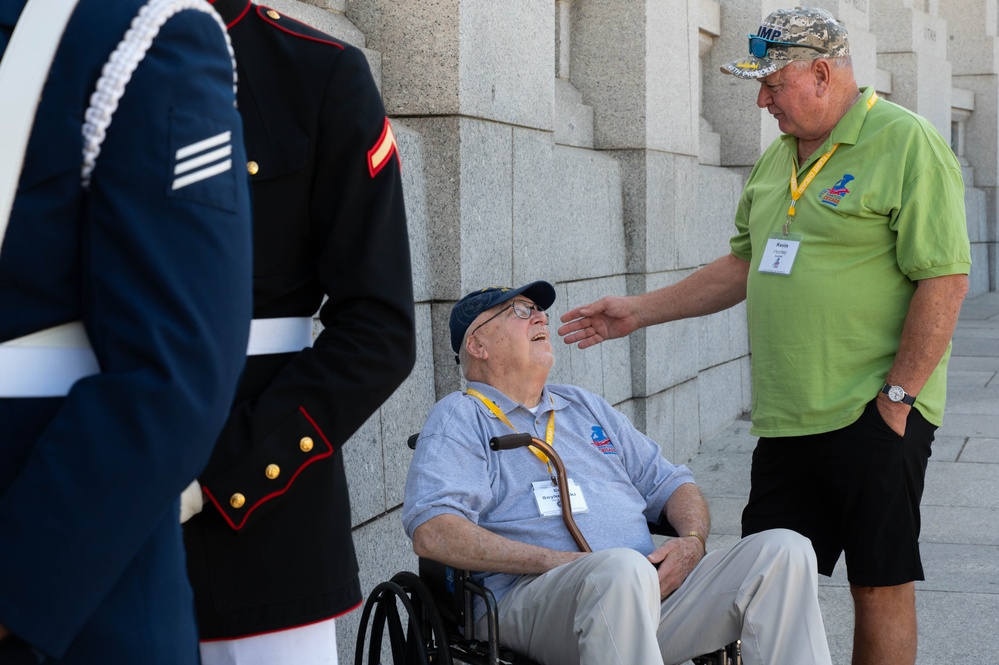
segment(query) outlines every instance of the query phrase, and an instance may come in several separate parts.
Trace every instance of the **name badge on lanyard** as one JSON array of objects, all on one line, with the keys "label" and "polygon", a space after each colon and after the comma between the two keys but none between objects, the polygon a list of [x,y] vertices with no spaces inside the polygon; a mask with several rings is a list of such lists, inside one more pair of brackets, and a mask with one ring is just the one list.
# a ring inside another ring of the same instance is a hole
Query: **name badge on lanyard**
[{"label": "name badge on lanyard", "polygon": [[784,234],[780,232],[773,232],[770,236],[764,249],[758,271],[762,273],[769,273],[789,276],[802,239],[802,234]]},{"label": "name badge on lanyard", "polygon": [[[561,515],[561,505],[560,488],[550,481],[537,481],[532,484],[535,499],[541,516],[552,516]],[[571,477],[568,481],[571,510],[573,514],[588,512],[588,508],[581,489]]]},{"label": "name badge on lanyard", "polygon": [[796,210],[796,203],[818,173],[836,150],[840,144],[836,143],[819,159],[809,172],[803,182],[799,186],[795,165],[792,161],[790,178],[791,202],[787,214],[787,218],[781,232],[775,232],[770,234],[762,256],[758,271],[762,273],[767,273],[783,275],[790,275],[803,236],[799,234],[789,234],[789,228],[794,221]]}]

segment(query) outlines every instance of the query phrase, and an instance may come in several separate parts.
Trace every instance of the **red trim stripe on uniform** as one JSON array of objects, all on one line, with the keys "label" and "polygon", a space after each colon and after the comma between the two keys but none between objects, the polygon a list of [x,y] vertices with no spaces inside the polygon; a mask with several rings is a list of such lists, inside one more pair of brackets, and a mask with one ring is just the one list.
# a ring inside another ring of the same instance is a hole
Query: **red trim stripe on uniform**
[{"label": "red trim stripe on uniform", "polygon": [[[227,30],[230,29],[242,20],[248,13],[251,7],[251,0],[246,0],[246,5],[237,17],[230,23],[226,25]],[[209,3],[214,5],[217,0],[209,0]]]},{"label": "red trim stripe on uniform", "polygon": [[326,445],[327,450],[321,454],[313,456],[298,468],[288,481],[283,489],[264,496],[251,506],[243,515],[243,519],[236,525],[207,486],[202,488],[204,492],[219,511],[232,529],[239,530],[244,526],[251,513],[269,499],[282,495],[287,491],[301,472],[308,466],[317,461],[330,457],[333,453],[332,445],[316,423],[303,407],[299,407],[300,411],[315,429]]},{"label": "red trim stripe on uniform", "polygon": [[[331,39],[324,39],[314,36],[306,35],[287,29],[276,20],[269,17],[266,12],[271,11],[278,11],[261,5],[257,7],[257,12],[259,17],[274,27],[286,33],[303,39],[331,45],[343,50],[345,49],[343,45]],[[294,19],[284,14],[277,13],[281,15],[281,20],[293,22],[311,30],[317,30],[310,26]]]},{"label": "red trim stripe on uniform", "polygon": [[283,628],[279,628],[240,636],[236,638],[229,637],[215,638],[202,638],[198,642],[206,643],[226,641],[230,641],[234,639],[240,639],[265,635],[311,626],[328,621],[340,618],[361,607],[363,603],[363,600],[348,609],[340,612],[328,617],[309,622],[304,624]]}]

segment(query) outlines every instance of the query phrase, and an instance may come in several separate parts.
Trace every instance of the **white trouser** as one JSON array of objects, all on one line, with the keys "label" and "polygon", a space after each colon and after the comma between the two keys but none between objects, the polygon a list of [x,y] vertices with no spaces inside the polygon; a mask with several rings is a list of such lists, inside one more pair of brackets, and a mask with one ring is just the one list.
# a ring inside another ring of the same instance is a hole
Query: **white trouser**
[{"label": "white trouser", "polygon": [[[501,643],[545,665],[670,665],[684,662],[741,638],[745,665],[832,665],[818,603],[816,561],[809,540],[788,530],[772,530],[746,537],[730,548],[709,552],[677,590],[660,603],[657,571],[642,554],[630,549],[609,549],[589,555],[539,576],[526,576],[499,601],[499,631]],[[481,620],[475,629],[485,635],[485,623]]]},{"label": "white trouser", "polygon": [[334,618],[324,621],[291,629],[236,639],[201,642],[200,649],[202,665],[338,665]]}]

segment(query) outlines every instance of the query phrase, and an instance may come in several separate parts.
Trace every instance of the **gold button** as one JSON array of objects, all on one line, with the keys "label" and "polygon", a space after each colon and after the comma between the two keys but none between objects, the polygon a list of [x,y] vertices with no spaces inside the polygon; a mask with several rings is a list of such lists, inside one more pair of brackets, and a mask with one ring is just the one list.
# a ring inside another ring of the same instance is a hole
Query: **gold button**
[{"label": "gold button", "polygon": [[280,19],[280,14],[276,11],[272,9],[271,9],[266,12],[267,16],[271,18],[276,20]]},{"label": "gold button", "polygon": [[256,175],[259,170],[259,166],[257,162],[251,160],[251,161],[247,162],[247,170],[250,175]]},{"label": "gold button", "polygon": [[245,497],[240,493],[236,493],[231,496],[230,500],[230,504],[233,508],[238,509],[242,507],[245,503]]},{"label": "gold button", "polygon": [[300,441],[300,449],[304,452],[309,452],[313,449],[314,441],[309,437],[303,437]]},{"label": "gold button", "polygon": [[265,474],[267,478],[272,480],[277,478],[280,474],[280,467],[275,464],[269,464],[265,470]]}]

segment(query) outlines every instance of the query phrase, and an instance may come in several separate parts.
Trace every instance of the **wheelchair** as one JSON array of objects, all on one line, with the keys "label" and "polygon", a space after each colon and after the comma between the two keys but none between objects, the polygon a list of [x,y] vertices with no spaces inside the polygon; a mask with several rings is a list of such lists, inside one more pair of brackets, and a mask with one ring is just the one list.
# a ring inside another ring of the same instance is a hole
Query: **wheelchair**
[{"label": "wheelchair", "polygon": [[[403,570],[373,589],[363,608],[357,635],[354,665],[379,665],[390,662],[394,665],[451,665],[456,662],[471,665],[539,665],[532,660],[503,646],[499,633],[497,603],[490,590],[474,581],[470,571],[454,568],[433,560],[419,558],[418,574]],[[565,487],[566,474],[560,458],[545,442],[524,433],[492,438],[490,445],[494,450],[533,445],[543,450],[552,461],[560,487]],[[693,658],[693,665],[742,665],[740,642],[736,641],[714,652]],[[562,517],[581,551],[591,551],[572,519],[568,496],[562,503]],[[486,607],[486,636],[476,635],[472,610],[477,597]],[[677,536],[669,523],[650,524],[650,530],[657,535]],[[387,640],[392,661],[382,661],[383,644]],[[408,439],[409,448],[415,449],[418,433]]]}]

